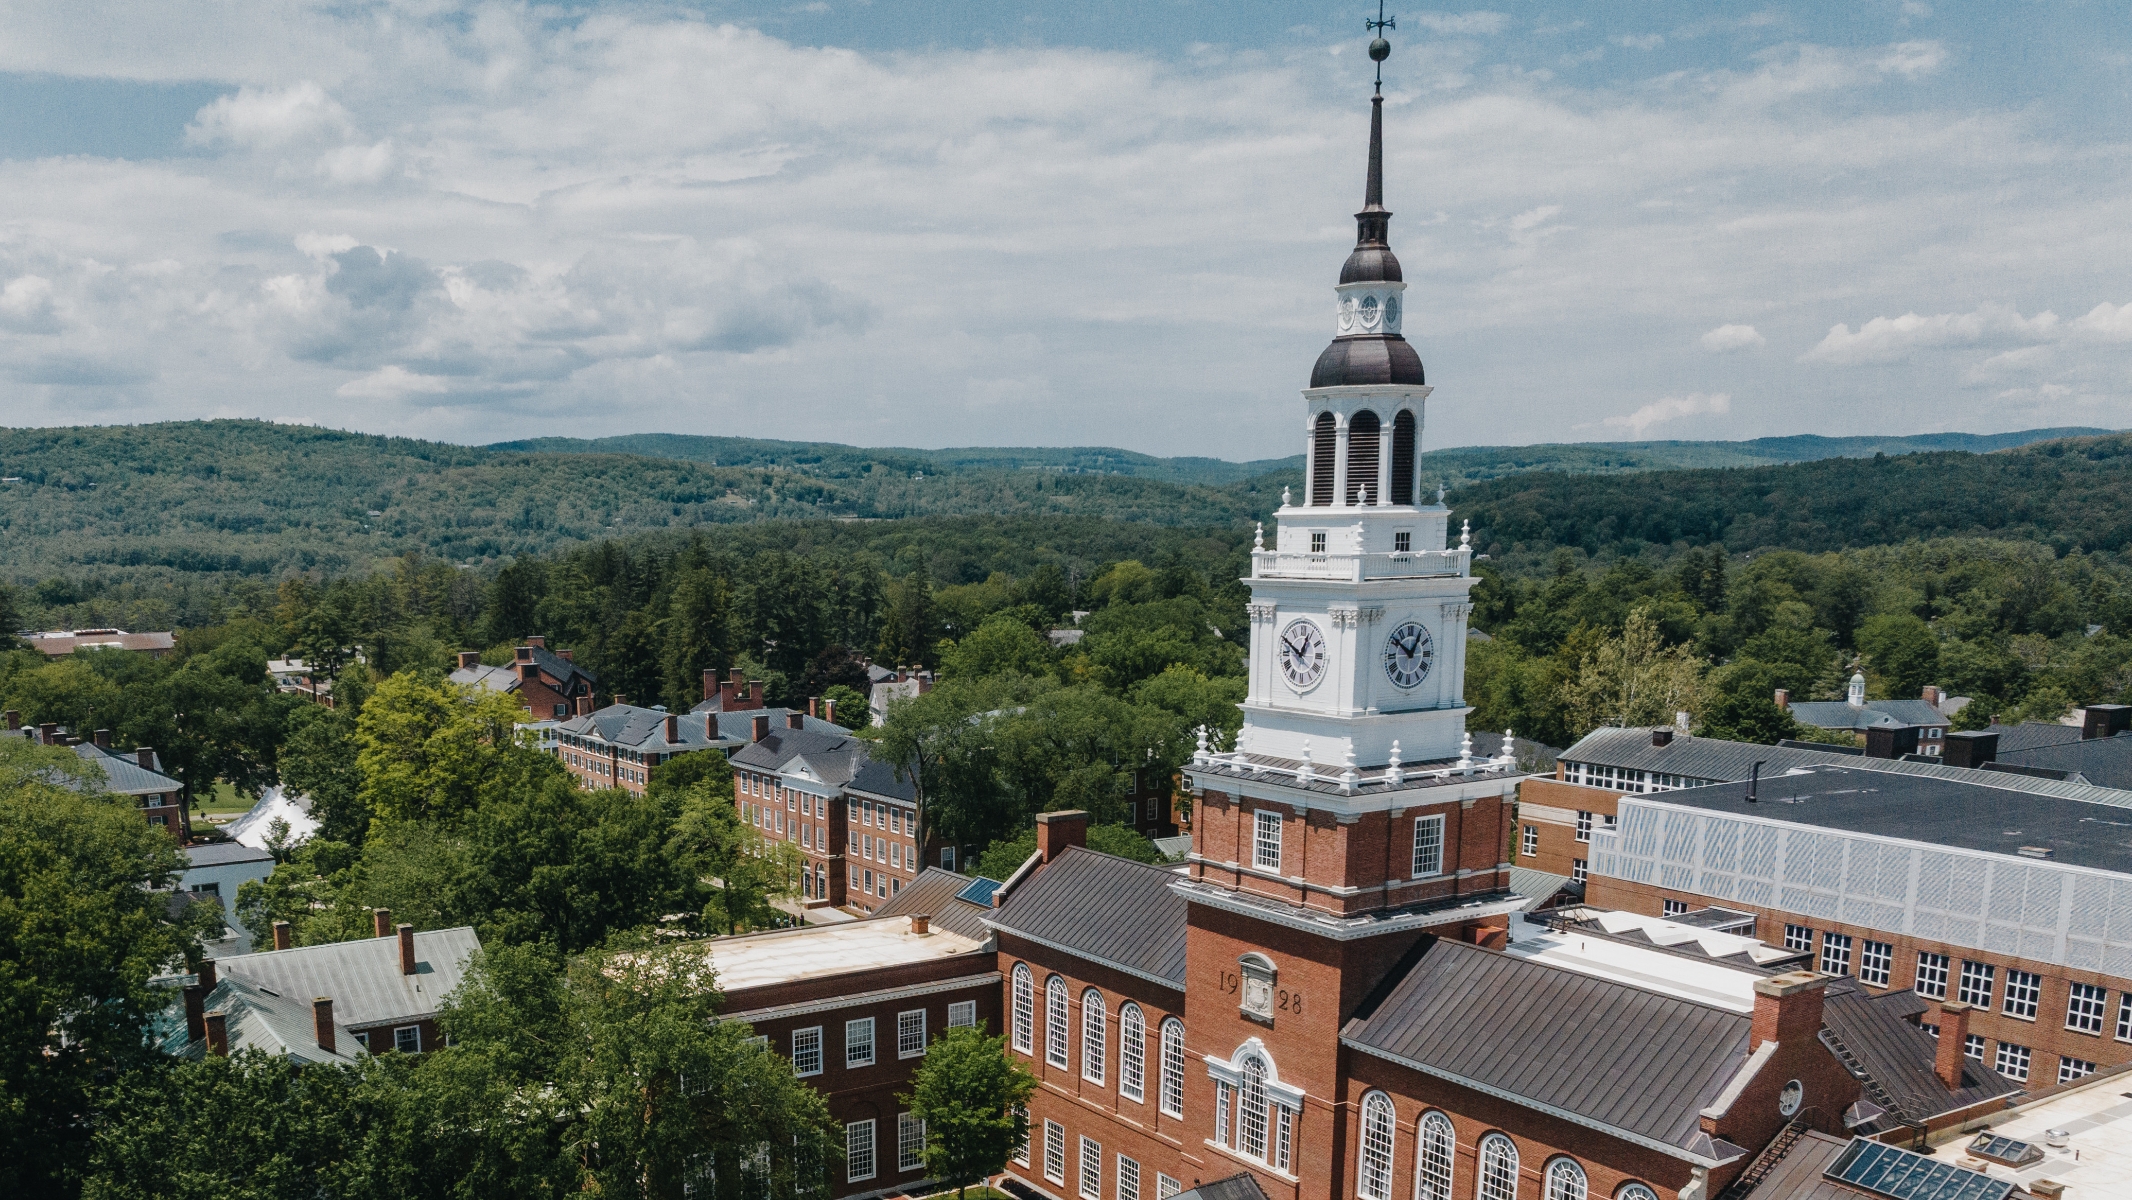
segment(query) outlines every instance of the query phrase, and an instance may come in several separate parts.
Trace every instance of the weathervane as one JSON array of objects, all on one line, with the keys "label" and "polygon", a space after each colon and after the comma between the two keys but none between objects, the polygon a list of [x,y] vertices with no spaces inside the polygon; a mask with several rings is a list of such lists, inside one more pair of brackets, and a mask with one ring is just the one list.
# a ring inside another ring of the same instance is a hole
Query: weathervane
[{"label": "weathervane", "polygon": [[1385,0],[1380,0],[1378,19],[1365,21],[1366,30],[1377,34],[1368,47],[1369,57],[1377,64],[1375,84],[1377,93],[1381,94],[1382,64],[1390,52],[1390,44],[1382,35],[1381,30],[1396,29],[1396,16],[1386,17],[1384,10]]}]

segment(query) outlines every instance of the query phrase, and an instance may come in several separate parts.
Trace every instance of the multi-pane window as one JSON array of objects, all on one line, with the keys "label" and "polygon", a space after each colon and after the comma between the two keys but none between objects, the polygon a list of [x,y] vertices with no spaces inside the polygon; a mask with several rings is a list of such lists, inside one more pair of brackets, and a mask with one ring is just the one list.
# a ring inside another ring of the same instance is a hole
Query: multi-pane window
[{"label": "multi-pane window", "polygon": [[897,1051],[899,1059],[921,1056],[926,1053],[926,1034],[927,1012],[923,1009],[900,1012],[897,1017]]},{"label": "multi-pane window", "polygon": [[901,1173],[923,1169],[926,1140],[926,1123],[914,1113],[905,1112],[898,1115],[898,1168]]},{"label": "multi-pane window", "polygon": [[1586,859],[1572,859],[1572,871],[1571,878],[1572,882],[1581,884],[1586,882],[1588,878],[1588,864]]},{"label": "multi-pane window", "polygon": [[823,1069],[823,1028],[818,1026],[794,1030],[792,1034],[792,1051],[791,1058],[795,1074],[802,1077],[820,1075]]},{"label": "multi-pane window", "polygon": [[1557,1158],[1548,1164],[1545,1177],[1546,1185],[1545,1200],[1587,1200],[1588,1188],[1585,1173],[1579,1164],[1569,1158]]},{"label": "multi-pane window", "polygon": [[1078,1194],[1086,1200],[1101,1200],[1103,1167],[1102,1150],[1100,1144],[1084,1135],[1079,1139],[1078,1184]]},{"label": "multi-pane window", "polygon": [[1181,1181],[1167,1175],[1158,1173],[1157,1180],[1157,1200],[1170,1200],[1181,1193]]},{"label": "multi-pane window", "polygon": [[1382,1093],[1372,1092],[1363,1101],[1361,1139],[1356,1190],[1361,1200],[1390,1200],[1394,1150],[1395,1113],[1392,1101]]},{"label": "multi-pane window", "polygon": [[2003,1042],[1999,1044],[1994,1066],[1999,1073],[2017,1081],[2026,1082],[2029,1078],[2031,1062],[2031,1050],[2027,1047]]},{"label": "multi-pane window", "polygon": [[2117,1040],[2132,1042],[2132,992],[2120,993],[2119,1013],[2116,1025],[2115,1036]]},{"label": "multi-pane window", "polygon": [[1136,1160],[1120,1154],[1117,1158],[1116,1200],[1140,1200],[1140,1166]]},{"label": "multi-pane window", "polygon": [[1018,1104],[1014,1106],[1014,1111],[1024,1125],[1022,1137],[1013,1154],[1014,1161],[1025,1167],[1030,1165],[1030,1139],[1031,1128],[1028,1122],[1029,1115],[1026,1104]]},{"label": "multi-pane window", "polygon": [[1443,867],[1443,850],[1445,818],[1441,815],[1418,817],[1414,825],[1413,858],[1413,876],[1419,877],[1441,874]]},{"label": "multi-pane window", "polygon": [[1522,827],[1520,852],[1521,856],[1529,858],[1537,856],[1539,845],[1539,837],[1537,827],[1531,824],[1527,824]]},{"label": "multi-pane window", "polygon": [[1285,1106],[1275,1106],[1273,1111],[1277,1117],[1273,1164],[1277,1168],[1283,1171],[1289,1170],[1293,1130],[1294,1113]]},{"label": "multi-pane window", "polygon": [[1417,1130],[1417,1177],[1416,1200],[1452,1200],[1452,1166],[1455,1155],[1455,1138],[1453,1126],[1448,1117],[1437,1111],[1431,1111],[1422,1117]]},{"label": "multi-pane window", "polygon": [[1261,869],[1279,870],[1281,863],[1281,814],[1276,810],[1261,809],[1254,812],[1254,866]]},{"label": "multi-pane window", "polygon": [[1591,812],[1579,809],[1576,814],[1575,835],[1575,840],[1580,843],[1588,843],[1591,839],[1591,835],[1593,824],[1593,816]]},{"label": "multi-pane window", "polygon": [[1227,1082],[1217,1080],[1216,1085],[1215,1143],[1225,1146],[1230,1145],[1230,1125],[1232,1089]]},{"label": "multi-pane window", "polygon": [[1688,910],[1688,904],[1683,901],[1672,899],[1663,899],[1662,904],[1662,917],[1669,918],[1684,915]]},{"label": "multi-pane window", "polygon": [[1892,944],[1867,939],[1862,941],[1859,970],[1859,978],[1870,986],[1885,987],[1890,983],[1892,964]]},{"label": "multi-pane window", "polygon": [[396,1051],[409,1054],[421,1052],[420,1026],[404,1026],[394,1029],[394,1047]]},{"label": "multi-pane window", "polygon": [[1062,979],[1055,975],[1048,978],[1046,984],[1046,1062],[1062,1068],[1069,1066],[1069,1027],[1067,987]]},{"label": "multi-pane window", "polygon": [[871,1119],[846,1123],[846,1147],[847,1181],[857,1182],[873,1178],[876,1172],[875,1155],[875,1122]]},{"label": "multi-pane window", "polygon": [[976,1023],[976,1001],[959,1001],[950,1003],[948,1007],[948,1025],[950,1029],[962,1027],[974,1027]]},{"label": "multi-pane window", "polygon": [[1785,926],[1784,945],[1787,950],[1800,951],[1811,951],[1813,947],[1813,931],[1811,927],[1787,923]]},{"label": "multi-pane window", "polygon": [[1137,1004],[1127,1003],[1120,1010],[1120,1077],[1119,1088],[1121,1096],[1136,1101],[1144,1101],[1145,1048],[1146,1034],[1145,1020],[1142,1011]]},{"label": "multi-pane window", "polygon": [[1026,963],[1017,963],[1012,974],[1012,1042],[1014,1049],[1026,1053],[1033,1052],[1034,999],[1032,974]]},{"label": "multi-pane window", "polygon": [[1949,969],[1949,959],[1947,955],[1929,952],[1919,952],[1917,970],[1914,988],[1917,994],[1925,998],[1942,999],[1946,997]]},{"label": "multi-pane window", "polygon": [[1267,1139],[1267,1096],[1264,1065],[1253,1057],[1245,1062],[1237,1115],[1238,1135],[1236,1150],[1259,1160],[1266,1159]]},{"label": "multi-pane window", "polygon": [[2039,1009],[2041,986],[2041,977],[2036,973],[2010,968],[2007,974],[2003,1003],[2003,1012],[2007,1015],[2025,1019],[2034,1019]]},{"label": "multi-pane window", "polygon": [[1161,1053],[1160,1108],[1163,1113],[1175,1117],[1182,1117],[1184,1065],[1184,1026],[1174,1017],[1163,1022]]},{"label": "multi-pane window", "polygon": [[2092,1074],[2096,1071],[2097,1067],[2093,1061],[2061,1056],[2057,1082],[2061,1084],[2068,1083]]},{"label": "multi-pane window", "polygon": [[1478,1195],[1481,1200],[1516,1200],[1519,1158],[1515,1145],[1505,1134],[1491,1133],[1482,1139],[1478,1172]]},{"label": "multi-pane window", "polygon": [[1992,965],[1964,959],[1962,964],[1957,997],[1959,1001],[1987,1009],[1991,1007],[1996,968]]},{"label": "multi-pane window", "polygon": [[1820,972],[1831,975],[1848,975],[1850,969],[1853,947],[1852,936],[1833,933],[1823,933]]},{"label": "multi-pane window", "polygon": [[1982,1060],[1985,1056],[1986,1040],[1982,1034],[1969,1034],[1965,1036],[1964,1051],[1966,1057]]},{"label": "multi-pane window", "polygon": [[2066,1027],[2071,1030],[2091,1034],[2101,1034],[2104,1025],[2107,996],[2107,990],[2097,985],[2074,983],[2069,988]]},{"label": "multi-pane window", "polygon": [[1044,1148],[1044,1174],[1046,1179],[1055,1184],[1063,1185],[1065,1181],[1065,1131],[1059,1123],[1047,1119],[1044,1124],[1045,1141]]},{"label": "multi-pane window", "polygon": [[1104,1082],[1107,1061],[1105,1001],[1096,989],[1087,989],[1083,997],[1083,1062],[1082,1071],[1084,1078],[1099,1084]]},{"label": "multi-pane window", "polygon": [[875,1059],[874,1036],[874,1020],[870,1017],[846,1021],[845,1041],[846,1067],[851,1068],[873,1065]]}]

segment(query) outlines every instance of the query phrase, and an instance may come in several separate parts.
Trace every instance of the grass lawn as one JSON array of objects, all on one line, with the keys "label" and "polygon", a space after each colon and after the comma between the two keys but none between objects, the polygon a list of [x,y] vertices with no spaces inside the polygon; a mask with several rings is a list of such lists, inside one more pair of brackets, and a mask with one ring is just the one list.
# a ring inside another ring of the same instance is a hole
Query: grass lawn
[{"label": "grass lawn", "polygon": [[250,810],[255,802],[238,794],[232,785],[224,781],[218,781],[211,797],[197,807],[197,813],[207,816],[237,816]]}]

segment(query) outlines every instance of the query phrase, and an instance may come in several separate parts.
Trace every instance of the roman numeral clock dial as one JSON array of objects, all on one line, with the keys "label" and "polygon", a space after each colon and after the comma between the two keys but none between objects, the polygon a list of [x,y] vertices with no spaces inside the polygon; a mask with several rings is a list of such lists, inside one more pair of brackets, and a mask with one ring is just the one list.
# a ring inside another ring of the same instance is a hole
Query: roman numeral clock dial
[{"label": "roman numeral clock dial", "polygon": [[1327,662],[1327,644],[1323,634],[1315,624],[1305,618],[1289,622],[1279,633],[1279,660],[1284,676],[1292,688],[1300,692],[1315,686],[1323,677]]},{"label": "roman numeral clock dial", "polygon": [[1433,664],[1433,639],[1425,626],[1415,622],[1407,622],[1394,629],[1386,641],[1384,653],[1385,668],[1391,683],[1402,689],[1411,689],[1419,685],[1428,675]]}]

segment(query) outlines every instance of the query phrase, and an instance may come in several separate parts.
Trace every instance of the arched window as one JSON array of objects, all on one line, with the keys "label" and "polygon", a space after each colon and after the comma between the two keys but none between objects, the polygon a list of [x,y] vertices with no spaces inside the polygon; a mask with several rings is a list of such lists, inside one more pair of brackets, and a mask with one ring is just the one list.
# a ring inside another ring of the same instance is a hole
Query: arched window
[{"label": "arched window", "polygon": [[1519,1163],[1519,1155],[1514,1143],[1502,1133],[1490,1133],[1481,1139],[1476,1192],[1479,1200],[1516,1200]]},{"label": "arched window", "polygon": [[1419,1122],[1417,1134],[1417,1169],[1416,1200],[1452,1200],[1452,1165],[1455,1155],[1455,1131],[1449,1118],[1440,1111],[1429,1111]]},{"label": "arched window", "polygon": [[1106,1036],[1106,1007],[1100,992],[1095,989],[1087,989],[1083,997],[1083,1074],[1086,1079],[1099,1084],[1104,1082],[1107,1059]]},{"label": "arched window", "polygon": [[1255,1057],[1244,1063],[1243,1081],[1238,1104],[1238,1151],[1261,1160],[1266,1159],[1268,1102],[1265,1065]]},{"label": "arched window", "polygon": [[1363,1099],[1357,1189],[1360,1200],[1389,1200],[1394,1160],[1395,1112],[1392,1101],[1381,1092],[1371,1092]]},{"label": "arched window", "polygon": [[1394,418],[1391,449],[1391,489],[1390,503],[1397,505],[1409,505],[1415,503],[1415,476],[1417,423],[1412,410],[1402,410]]},{"label": "arched window", "polygon": [[1318,414],[1312,433],[1312,449],[1310,463],[1310,483],[1308,503],[1313,506],[1332,506],[1334,499],[1334,483],[1336,444],[1336,420],[1330,412]]},{"label": "arched window", "polygon": [[1063,979],[1053,974],[1046,981],[1046,1062],[1065,1069],[1069,1064],[1069,1022],[1067,989]]},{"label": "arched window", "polygon": [[1024,1053],[1033,1053],[1033,1033],[1034,1007],[1032,975],[1027,963],[1016,963],[1012,976],[1012,1037],[1014,1049]]},{"label": "arched window", "polygon": [[1120,1094],[1128,1099],[1144,1102],[1144,1069],[1146,1030],[1144,1016],[1139,1005],[1129,1002],[1122,1006],[1120,1013]]},{"label": "arched window", "polygon": [[1364,410],[1350,417],[1345,504],[1352,505],[1384,503],[1384,498],[1379,492],[1378,470],[1379,466],[1380,420],[1375,412]]},{"label": "arched window", "polygon": [[1622,1185],[1615,1193],[1616,1200],[1658,1200],[1657,1195],[1648,1186],[1635,1182],[1631,1182]]},{"label": "arched window", "polygon": [[1546,1186],[1546,1200],[1587,1200],[1588,1191],[1585,1173],[1577,1162],[1567,1157],[1558,1157],[1549,1163],[1545,1174]]},{"label": "arched window", "polygon": [[1171,1117],[1182,1117],[1183,1082],[1185,1057],[1184,1046],[1184,1026],[1177,1018],[1169,1018],[1163,1022],[1161,1033],[1161,1051],[1160,1110]]}]

